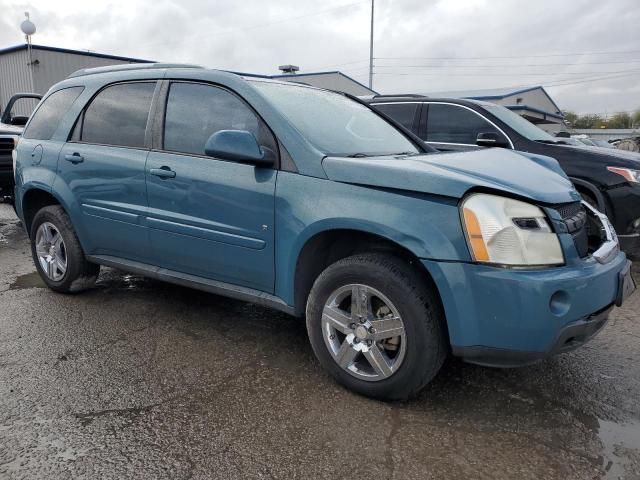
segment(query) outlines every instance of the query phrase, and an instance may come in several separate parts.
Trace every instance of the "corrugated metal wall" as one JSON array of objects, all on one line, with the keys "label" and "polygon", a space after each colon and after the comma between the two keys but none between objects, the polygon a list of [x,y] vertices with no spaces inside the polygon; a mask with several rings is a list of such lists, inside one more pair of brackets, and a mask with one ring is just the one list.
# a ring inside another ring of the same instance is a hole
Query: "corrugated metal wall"
[{"label": "corrugated metal wall", "polygon": [[[80,69],[133,62],[62,52],[34,49],[32,53],[34,64],[32,68],[33,72],[33,85],[31,80],[28,63],[27,49],[0,55],[0,105],[3,109],[11,95],[20,92],[34,92],[43,94],[53,85],[62,80],[75,71]],[[27,115],[31,112],[18,112]]]},{"label": "corrugated metal wall", "polygon": [[[27,65],[28,61],[27,52],[23,50],[0,55],[0,107],[3,110],[11,96],[18,92],[27,92],[31,91],[32,87],[29,70]],[[27,114],[27,112],[19,112],[22,114]]]},{"label": "corrugated metal wall", "polygon": [[133,63],[118,60],[59,52],[33,49],[33,55],[34,61],[38,59],[38,64],[34,66],[34,71],[35,89],[37,93],[44,93],[53,85],[62,80],[75,71],[84,68],[88,68],[127,63]]}]

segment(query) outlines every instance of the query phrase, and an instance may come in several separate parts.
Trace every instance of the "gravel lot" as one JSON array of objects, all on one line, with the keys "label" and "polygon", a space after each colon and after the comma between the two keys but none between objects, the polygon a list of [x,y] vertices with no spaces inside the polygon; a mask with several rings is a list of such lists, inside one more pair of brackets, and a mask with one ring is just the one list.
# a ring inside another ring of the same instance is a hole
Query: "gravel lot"
[{"label": "gravel lot", "polygon": [[508,370],[482,368],[451,360],[418,399],[407,403],[386,404],[356,396],[336,385],[319,367],[308,343],[303,322],[264,308],[105,269],[94,290],[71,297],[44,289],[33,267],[27,238],[9,206],[0,204],[0,478],[63,479],[345,478],[406,479],[479,478],[640,479],[640,293],[634,294],[622,309],[617,309],[604,331],[587,346],[532,367]]}]

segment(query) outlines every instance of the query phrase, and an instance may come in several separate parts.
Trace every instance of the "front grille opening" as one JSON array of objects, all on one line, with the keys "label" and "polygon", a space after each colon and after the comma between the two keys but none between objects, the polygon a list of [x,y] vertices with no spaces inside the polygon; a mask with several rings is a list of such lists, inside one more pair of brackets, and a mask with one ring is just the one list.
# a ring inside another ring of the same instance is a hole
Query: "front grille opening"
[{"label": "front grille opening", "polygon": [[606,234],[604,226],[598,217],[590,213],[587,217],[587,223],[585,229],[588,240],[588,245],[590,254],[596,251],[606,240]]},{"label": "front grille opening", "polygon": [[566,204],[556,205],[555,208],[562,218],[567,228],[568,232],[572,235],[575,247],[580,257],[584,258],[595,252],[604,242],[606,238],[604,227],[598,217],[585,208],[580,202],[574,202]]},{"label": "front grille opening", "polygon": [[0,154],[10,154],[14,147],[14,142],[12,138],[0,138]]}]

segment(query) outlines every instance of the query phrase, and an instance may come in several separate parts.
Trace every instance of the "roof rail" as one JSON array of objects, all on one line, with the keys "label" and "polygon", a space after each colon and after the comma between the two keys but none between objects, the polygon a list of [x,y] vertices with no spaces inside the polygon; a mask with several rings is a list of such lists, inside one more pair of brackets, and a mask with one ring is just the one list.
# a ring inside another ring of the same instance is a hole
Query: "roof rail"
[{"label": "roof rail", "polygon": [[402,98],[406,97],[413,98],[429,98],[428,96],[420,94],[377,94],[370,98],[373,98],[371,99],[388,98]]},{"label": "roof rail", "polygon": [[205,68],[199,65],[172,63],[143,63],[139,64],[123,64],[81,69],[74,72],[66,78],[71,78],[94,74],[110,72],[127,71],[133,70],[156,69],[181,68]]}]

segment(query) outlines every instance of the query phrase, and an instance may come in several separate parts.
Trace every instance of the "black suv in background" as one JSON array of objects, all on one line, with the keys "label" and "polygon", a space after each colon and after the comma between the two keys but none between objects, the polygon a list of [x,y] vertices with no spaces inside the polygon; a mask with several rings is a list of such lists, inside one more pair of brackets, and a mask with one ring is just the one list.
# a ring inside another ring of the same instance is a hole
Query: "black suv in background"
[{"label": "black suv in background", "polygon": [[556,158],[585,200],[607,214],[615,227],[623,250],[630,255],[640,255],[640,154],[612,149],[601,149],[570,145],[561,138],[553,137],[519,115],[500,105],[479,101],[445,98],[433,98],[417,95],[379,95],[362,99],[415,134],[428,144],[442,151],[462,151],[488,147],[502,147]]},{"label": "black suv in background", "polygon": [[0,117],[0,202],[6,198],[10,199],[13,195],[14,183],[12,152],[19,136],[20,136],[29,117],[27,113],[32,112],[42,95],[31,93],[18,93],[11,97]]}]

